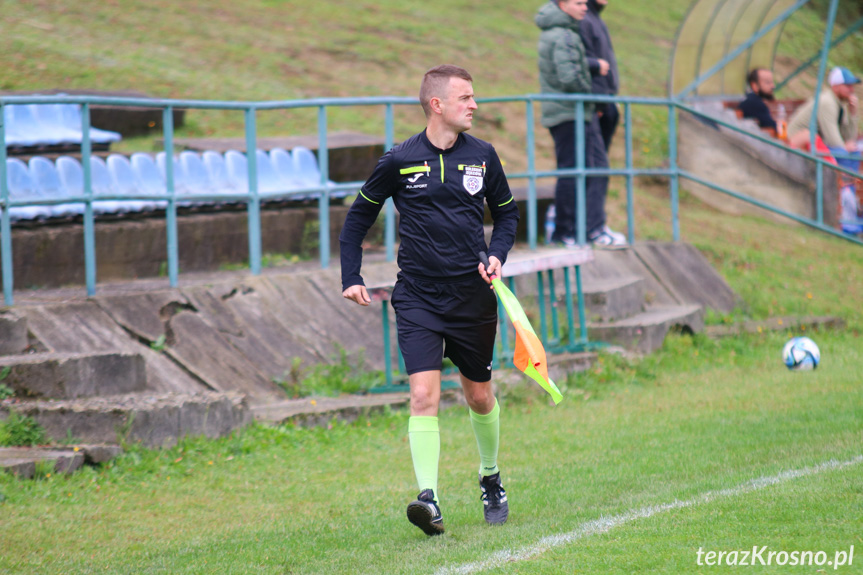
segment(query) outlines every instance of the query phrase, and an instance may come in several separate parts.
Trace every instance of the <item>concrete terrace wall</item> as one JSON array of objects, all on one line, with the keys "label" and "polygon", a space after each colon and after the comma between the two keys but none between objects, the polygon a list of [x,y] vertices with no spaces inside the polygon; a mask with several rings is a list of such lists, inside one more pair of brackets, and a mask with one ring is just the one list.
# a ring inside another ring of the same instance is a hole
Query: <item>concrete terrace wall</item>
[{"label": "concrete terrace wall", "polygon": [[[13,228],[13,276],[16,289],[54,287],[85,284],[83,223],[52,224]],[[144,218],[97,221],[95,228],[97,278],[99,282],[161,276],[166,273],[167,247],[166,222],[163,214]],[[209,213],[193,213],[177,216],[180,272],[213,271],[228,263],[239,264],[248,260],[247,212],[239,210]],[[313,257],[317,255],[317,234],[318,210],[314,208],[275,207],[261,210],[262,249],[263,253],[292,253]],[[343,205],[330,208],[330,241],[333,251],[338,252],[338,235],[347,210]]]},{"label": "concrete terrace wall", "polygon": [[[251,277],[235,273],[222,273],[177,289],[165,288],[163,280],[106,286],[95,298],[70,297],[63,291],[20,296],[20,303],[6,313],[7,320],[14,316],[26,322],[30,338],[29,350],[52,354],[118,354],[142,356],[146,370],[143,394],[198,394],[204,392],[237,392],[248,396],[251,405],[266,404],[286,398],[273,380],[284,378],[298,358],[304,367],[332,360],[339,345],[351,354],[364,353],[367,368],[383,368],[380,303],[363,308],[341,298],[340,270],[268,270],[263,276]],[[392,281],[397,271],[394,264],[381,264],[364,269],[368,284]]]},{"label": "concrete terrace wall", "polygon": [[[784,149],[768,145],[685,112],[679,112],[679,148],[678,161],[681,168],[703,179],[792,213],[812,219],[816,218],[816,179],[815,164]],[[786,223],[788,219],[688,180],[681,178],[681,186],[699,199],[723,212],[733,214],[755,214],[777,219]],[[838,194],[836,174],[830,170],[824,170],[824,220],[827,225],[836,226],[838,222]],[[722,110],[720,102],[705,107],[704,111],[730,123],[736,123],[754,133],[763,134],[751,120],[739,121],[731,110]]]}]

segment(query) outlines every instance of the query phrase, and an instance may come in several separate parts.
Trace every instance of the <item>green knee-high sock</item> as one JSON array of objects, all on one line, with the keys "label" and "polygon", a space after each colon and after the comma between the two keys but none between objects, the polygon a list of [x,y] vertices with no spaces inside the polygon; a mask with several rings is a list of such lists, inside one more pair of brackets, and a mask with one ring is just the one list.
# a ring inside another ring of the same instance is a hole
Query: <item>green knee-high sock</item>
[{"label": "green knee-high sock", "polygon": [[434,416],[410,416],[409,421],[409,438],[412,458],[415,472],[420,491],[427,489],[432,489],[435,495],[435,501],[437,501],[438,493],[437,487],[440,450],[440,437],[438,417]]},{"label": "green knee-high sock", "polygon": [[471,422],[477,441],[480,457],[480,474],[485,477],[499,472],[497,461],[499,442],[499,423],[500,407],[496,400],[495,405],[491,412],[485,415],[480,415],[469,409]]}]

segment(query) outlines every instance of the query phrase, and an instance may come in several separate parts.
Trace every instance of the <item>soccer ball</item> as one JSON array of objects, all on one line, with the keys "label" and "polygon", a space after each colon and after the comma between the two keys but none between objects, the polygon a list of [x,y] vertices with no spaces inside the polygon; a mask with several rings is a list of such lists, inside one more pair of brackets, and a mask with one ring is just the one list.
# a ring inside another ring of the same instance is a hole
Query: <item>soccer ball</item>
[{"label": "soccer ball", "polygon": [[782,355],[785,365],[792,370],[811,370],[816,368],[820,362],[820,351],[817,345],[810,339],[806,337],[795,337],[786,343],[783,349]]}]

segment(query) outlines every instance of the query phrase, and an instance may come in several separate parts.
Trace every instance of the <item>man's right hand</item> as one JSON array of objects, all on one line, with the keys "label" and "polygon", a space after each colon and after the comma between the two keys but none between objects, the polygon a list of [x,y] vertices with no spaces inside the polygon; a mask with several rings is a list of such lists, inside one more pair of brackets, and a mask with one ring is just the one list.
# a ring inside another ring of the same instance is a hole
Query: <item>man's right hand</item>
[{"label": "man's right hand", "polygon": [[370,304],[371,300],[365,286],[361,285],[353,285],[343,291],[343,297],[360,305],[367,306]]},{"label": "man's right hand", "polygon": [[603,59],[598,59],[599,67],[599,72],[601,76],[606,76],[610,70],[610,66],[609,62]]}]

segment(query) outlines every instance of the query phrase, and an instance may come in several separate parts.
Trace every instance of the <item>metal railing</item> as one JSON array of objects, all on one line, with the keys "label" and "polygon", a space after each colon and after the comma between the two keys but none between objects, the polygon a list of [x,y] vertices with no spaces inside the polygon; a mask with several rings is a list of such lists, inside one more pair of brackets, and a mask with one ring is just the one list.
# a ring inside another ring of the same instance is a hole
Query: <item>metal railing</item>
[{"label": "metal railing", "polygon": [[[331,192],[358,189],[363,182],[329,183],[328,128],[328,107],[379,106],[384,108],[386,150],[395,144],[394,106],[418,105],[416,98],[398,97],[342,98],[257,102],[233,102],[74,96],[4,96],[0,98],[0,113],[6,105],[25,104],[78,104],[82,106],[82,137],[81,150],[84,181],[83,196],[52,199],[14,200],[10,198],[7,183],[5,146],[0,146],[0,264],[5,305],[14,304],[13,251],[10,207],[72,203],[84,203],[83,224],[86,290],[88,295],[95,295],[97,278],[94,201],[140,199],[166,199],[167,273],[170,287],[178,286],[179,250],[177,228],[177,203],[187,199],[241,201],[248,205],[249,271],[254,275],[261,274],[261,201],[286,198],[294,194],[319,193],[319,239],[321,268],[329,267],[329,201]],[[574,94],[570,95],[531,95],[477,99],[478,103],[521,103],[525,105],[526,132],[525,141],[527,171],[509,174],[508,179],[527,179],[527,226],[529,247],[536,250],[538,237],[537,178],[572,176],[576,178],[577,241],[586,244],[585,209],[586,178],[590,176],[618,176],[626,178],[627,236],[630,243],[635,241],[634,178],[642,176],[668,177],[672,238],[680,240],[679,203],[679,179],[684,178],[820,230],[862,245],[861,241],[824,225],[823,210],[823,166],[854,176],[854,172],[834,166],[818,156],[787,148],[781,143],[709,116],[677,100],[667,99]],[[164,152],[169,161],[174,155],[173,112],[175,108],[237,111],[244,114],[248,177],[248,194],[180,194],[176,192],[172,160],[165,163],[166,193],[162,196],[93,194],[90,169],[90,109],[94,104],[162,109],[163,115]],[[778,208],[710,182],[679,168],[677,164],[677,110],[705,117],[719,125],[817,162],[817,217],[813,220]],[[261,192],[258,187],[256,153],[257,129],[257,112],[265,110],[305,109],[317,108],[318,128],[318,160],[321,177],[320,186],[288,192]],[[534,105],[544,101],[569,101],[573,106],[577,129],[575,168],[570,169],[541,171],[536,169],[536,126]],[[585,106],[587,102],[614,102],[623,107],[625,158],[623,168],[594,169],[586,167],[584,139]],[[668,130],[668,168],[636,168],[633,150],[633,106],[661,107],[666,111]],[[385,243],[387,260],[395,260],[395,215],[392,199],[385,206]],[[5,142],[4,113],[0,114],[0,142]]]}]

